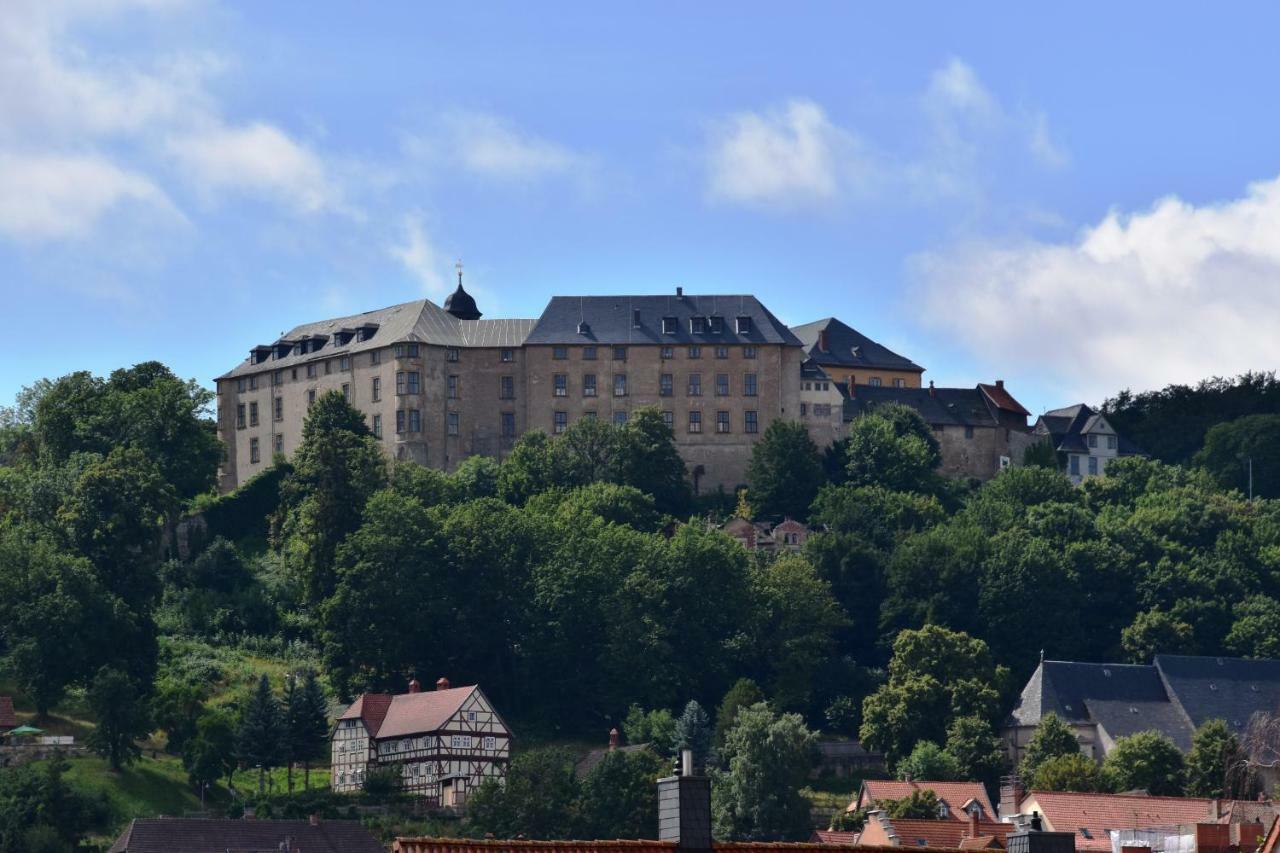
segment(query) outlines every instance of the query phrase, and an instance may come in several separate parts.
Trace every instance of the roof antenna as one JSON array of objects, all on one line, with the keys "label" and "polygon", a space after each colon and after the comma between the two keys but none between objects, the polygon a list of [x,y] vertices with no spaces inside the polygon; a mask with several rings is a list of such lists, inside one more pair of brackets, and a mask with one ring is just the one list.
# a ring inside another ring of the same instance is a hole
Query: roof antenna
[{"label": "roof antenna", "polygon": [[462,287],[463,269],[463,264],[461,260],[462,259],[458,259],[455,266],[457,272],[458,282],[458,286],[461,290]]}]

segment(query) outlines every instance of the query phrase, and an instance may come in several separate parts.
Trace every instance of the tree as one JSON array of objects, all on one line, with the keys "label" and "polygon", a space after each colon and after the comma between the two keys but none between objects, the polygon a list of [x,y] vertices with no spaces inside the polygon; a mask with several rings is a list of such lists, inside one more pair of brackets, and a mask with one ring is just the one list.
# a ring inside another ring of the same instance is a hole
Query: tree
[{"label": "tree", "polygon": [[1274,598],[1264,595],[1253,595],[1245,599],[1235,607],[1235,620],[1224,640],[1225,647],[1231,652],[1249,657],[1264,658],[1280,658],[1280,603]]},{"label": "tree", "polygon": [[953,781],[961,778],[961,770],[956,758],[932,741],[919,741],[915,745],[911,753],[897,764],[895,771],[899,779],[925,781]]},{"label": "tree", "polygon": [[229,712],[223,709],[212,709],[204,712],[197,721],[193,737],[186,743],[183,754],[183,765],[193,786],[199,787],[212,785],[224,778],[229,790],[231,786],[232,775],[236,767],[236,725]]},{"label": "tree", "polygon": [[727,734],[732,728],[741,709],[763,702],[765,698],[757,684],[749,678],[739,678],[725,694],[717,710],[713,736],[714,747],[718,751],[722,748]]},{"label": "tree", "polygon": [[284,760],[287,746],[287,732],[279,704],[273,694],[267,676],[263,674],[243,709],[236,739],[236,755],[245,766],[258,768],[260,794],[264,789],[266,772],[277,766]]},{"label": "tree", "polygon": [[659,511],[679,517],[688,511],[692,496],[685,465],[676,448],[672,431],[665,423],[659,410],[650,406],[635,411],[625,424],[617,429],[618,435],[612,461],[612,476],[616,482],[634,487],[652,496]]},{"label": "tree", "polygon": [[516,505],[523,505],[533,496],[565,484],[564,472],[559,469],[557,455],[551,439],[545,433],[535,430],[524,433],[516,442],[500,469],[498,481],[498,493],[503,500]]},{"label": "tree", "polygon": [[1076,751],[1070,754],[1058,755],[1048,758],[1040,763],[1033,776],[1022,779],[1029,789],[1049,791],[1078,792],[1098,792],[1107,790],[1101,770],[1096,761]]},{"label": "tree", "polygon": [[954,757],[960,774],[958,778],[979,780],[990,785],[996,784],[1005,765],[1005,754],[999,737],[990,721],[976,716],[962,716],[954,718],[948,728],[945,747],[948,754]]},{"label": "tree", "polygon": [[1183,794],[1185,769],[1183,756],[1174,743],[1165,735],[1157,731],[1147,731],[1116,739],[1115,745],[1103,762],[1103,776],[1110,788],[1116,791],[1145,790],[1154,796],[1179,796]]},{"label": "tree", "polygon": [[1062,465],[1051,441],[1045,439],[1033,443],[1027,446],[1023,454],[1022,463],[1023,467],[1038,467],[1055,471],[1061,470]]},{"label": "tree", "polygon": [[623,723],[623,731],[628,742],[633,745],[648,744],[659,754],[670,754],[676,747],[676,720],[669,710],[663,709],[655,709],[646,713],[640,706],[632,704]]},{"label": "tree", "polygon": [[64,777],[69,767],[67,760],[56,752],[51,758],[43,762],[7,768],[0,775],[0,853],[61,853],[78,848],[78,841],[92,826],[100,826],[110,818],[105,798],[93,798],[68,784]]},{"label": "tree", "polygon": [[751,459],[747,469],[750,502],[759,517],[778,519],[788,517],[802,520],[807,518],[810,506],[823,482],[823,472],[820,454],[804,425],[793,421],[775,420],[767,427],[763,436],[753,447]]},{"label": "tree", "polygon": [[1247,755],[1236,736],[1229,730],[1224,720],[1214,719],[1203,723],[1193,735],[1192,748],[1186,757],[1187,796],[1212,798],[1249,799],[1257,787]]},{"label": "tree", "polygon": [[1205,435],[1203,447],[1195,454],[1194,463],[1205,469],[1219,486],[1225,489],[1234,489],[1248,496],[1250,492],[1257,497],[1273,498],[1280,497],[1280,414],[1269,413],[1248,415],[1211,426]]},{"label": "tree", "polygon": [[576,838],[579,824],[580,787],[574,773],[575,762],[573,754],[563,747],[541,747],[518,753],[512,760],[504,783],[493,780],[487,781],[468,799],[467,822],[472,831],[491,834],[500,838],[511,838],[519,835],[533,839]]},{"label": "tree", "polygon": [[783,556],[769,565],[757,567],[753,573],[754,598],[760,613],[760,621],[755,633],[759,640],[758,660],[766,662],[769,689],[779,709],[806,711],[811,703],[813,687],[819,673],[830,659],[834,650],[836,633],[848,621],[832,594],[831,586],[817,574],[811,564],[800,556]]},{"label": "tree", "polygon": [[1132,623],[1121,632],[1121,644],[1130,663],[1148,663],[1157,653],[1174,654],[1194,654],[1195,640],[1192,625],[1178,619],[1172,613],[1156,608],[1137,614]]},{"label": "tree", "polygon": [[139,690],[125,672],[105,665],[95,675],[87,695],[89,707],[98,723],[86,739],[93,750],[106,758],[111,768],[117,771],[141,755],[136,741],[149,733],[150,727],[148,716]]},{"label": "tree", "polygon": [[[460,500],[470,500],[498,497],[498,485],[500,465],[493,457],[478,454],[465,458],[453,473],[452,479]],[[413,463],[407,463],[420,467]]]},{"label": "tree", "polygon": [[805,785],[816,754],[817,735],[806,728],[798,714],[775,715],[764,702],[740,710],[734,726],[726,737],[723,755],[727,770],[714,772],[712,794],[713,827],[717,838],[740,840],[794,839],[807,837],[809,831],[809,802],[799,791]]},{"label": "tree", "polygon": [[1048,712],[1042,715],[1035,731],[1025,750],[1023,759],[1019,767],[1019,774],[1024,781],[1033,779],[1040,765],[1050,759],[1059,756],[1080,754],[1080,747],[1075,734],[1067,723],[1054,712]]},{"label": "tree", "polygon": [[203,715],[206,692],[203,684],[171,676],[157,681],[153,705],[153,721],[156,727],[167,733],[166,752],[177,755],[183,754],[186,744],[195,733],[198,720]]},{"label": "tree", "polygon": [[654,837],[657,827],[657,799],[654,793],[656,780],[665,775],[669,768],[662,758],[647,750],[631,751],[616,750],[606,753],[603,759],[588,772],[581,783],[580,806],[582,837],[608,839],[640,839]]},{"label": "tree", "polygon": [[326,754],[329,741],[328,703],[322,687],[314,670],[308,669],[301,676],[293,675],[286,683],[285,718],[288,731],[288,759],[290,763],[289,785],[292,791],[292,763],[300,761],[304,766],[304,787],[309,790],[310,762]]},{"label": "tree", "polygon": [[921,820],[934,820],[938,818],[940,804],[937,794],[931,789],[926,788],[913,790],[908,796],[895,800],[888,800],[881,804],[886,813],[891,819],[898,820],[916,819]]},{"label": "tree", "polygon": [[674,745],[676,750],[691,749],[697,766],[704,766],[708,760],[711,751],[712,731],[709,718],[702,706],[694,700],[689,700],[681,715],[676,721],[674,736]]},{"label": "tree", "polygon": [[931,493],[937,489],[936,469],[941,461],[940,447],[928,426],[914,409],[898,404],[890,404],[877,407],[855,420],[850,427],[848,437],[848,483],[855,486],[880,486],[893,491]]}]

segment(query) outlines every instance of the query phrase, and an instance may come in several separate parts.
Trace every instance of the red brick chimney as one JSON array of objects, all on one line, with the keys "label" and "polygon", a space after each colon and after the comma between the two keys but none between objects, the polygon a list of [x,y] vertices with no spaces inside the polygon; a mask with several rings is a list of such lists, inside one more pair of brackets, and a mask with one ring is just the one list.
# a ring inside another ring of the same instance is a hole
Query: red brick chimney
[{"label": "red brick chimney", "polygon": [[969,811],[968,830],[968,838],[977,838],[979,835],[979,809],[975,807],[971,807]]},{"label": "red brick chimney", "polygon": [[1004,388],[1004,379],[996,379],[995,384],[997,388]]},{"label": "red brick chimney", "polygon": [[930,379],[928,391],[931,397],[935,396],[935,388],[934,381]]},{"label": "red brick chimney", "polygon": [[620,736],[619,730],[615,727],[609,731],[609,750],[611,751],[615,750],[619,746]]},{"label": "red brick chimney", "polygon": [[437,680],[436,685],[436,691],[447,690],[450,688],[450,683],[447,678],[442,676]]},{"label": "red brick chimney", "polygon": [[421,692],[421,683],[415,678],[410,679],[408,686],[408,692],[412,694]]},{"label": "red brick chimney", "polygon": [[829,348],[828,345],[828,333],[826,329],[819,331],[818,346],[819,350],[823,352],[827,352]]}]

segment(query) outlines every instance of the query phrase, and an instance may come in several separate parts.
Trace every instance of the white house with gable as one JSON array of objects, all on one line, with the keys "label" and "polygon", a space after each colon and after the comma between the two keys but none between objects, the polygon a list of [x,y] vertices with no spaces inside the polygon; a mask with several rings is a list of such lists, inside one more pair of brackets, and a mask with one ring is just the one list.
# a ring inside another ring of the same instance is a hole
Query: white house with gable
[{"label": "white house with gable", "polygon": [[1071,481],[1078,485],[1089,477],[1103,476],[1108,464],[1120,456],[1134,455],[1139,452],[1112,427],[1106,416],[1083,404],[1048,411],[1038,419],[1034,429],[1034,434],[1048,440],[1065,462],[1065,472]]}]

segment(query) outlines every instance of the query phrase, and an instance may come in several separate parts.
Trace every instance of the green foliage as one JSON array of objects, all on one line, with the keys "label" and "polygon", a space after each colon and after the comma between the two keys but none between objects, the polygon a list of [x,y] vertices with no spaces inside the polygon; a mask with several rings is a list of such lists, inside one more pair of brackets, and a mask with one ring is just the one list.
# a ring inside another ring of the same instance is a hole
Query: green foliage
[{"label": "green foliage", "polygon": [[956,758],[937,744],[930,741],[922,740],[917,742],[909,755],[896,764],[895,772],[899,779],[927,781],[951,781],[960,779],[962,771]]},{"label": "green foliage", "polygon": [[202,785],[212,786],[222,779],[226,779],[229,786],[236,763],[237,748],[236,739],[236,724],[230,712],[224,709],[205,710],[197,720],[194,735],[186,742],[181,761],[192,785],[198,787]]},{"label": "green foliage", "polygon": [[733,727],[726,737],[721,757],[728,769],[713,774],[712,801],[713,829],[716,838],[723,840],[801,839],[809,834],[809,803],[798,791],[806,782],[816,755],[817,735],[806,728],[801,717],[795,714],[776,715],[764,702],[740,710]]},{"label": "green foliage", "polygon": [[695,762],[700,765],[707,762],[711,749],[713,732],[710,719],[700,704],[695,700],[690,700],[676,721],[673,742],[675,750],[691,749],[693,753]]},{"label": "green foliage", "polygon": [[1145,790],[1154,796],[1181,796],[1184,790],[1185,768],[1182,754],[1167,736],[1156,731],[1147,731],[1119,738],[1104,760],[1102,772],[1109,788],[1115,791]]},{"label": "green foliage", "polygon": [[260,791],[265,772],[287,760],[288,734],[285,720],[279,704],[273,693],[267,676],[263,674],[240,714],[239,726],[236,735],[236,755],[243,764],[258,769]]},{"label": "green foliage", "polygon": [[[504,783],[489,779],[468,799],[467,824],[472,833],[490,833],[499,838],[512,838],[518,835],[534,839],[577,838],[576,830],[580,821],[580,787],[574,773],[575,762],[572,753],[562,747],[546,747],[520,752],[513,758]],[[593,806],[603,811],[604,806],[597,798]]]},{"label": "green foliage", "polygon": [[269,635],[276,629],[277,615],[264,586],[250,569],[241,555],[228,540],[218,537],[189,561],[172,560],[160,568],[164,585],[162,616],[169,632],[211,637],[246,634]]},{"label": "green foliage", "polygon": [[795,421],[775,420],[769,424],[760,440],[754,444],[747,472],[750,503],[759,517],[774,519],[789,517],[801,520],[807,518],[810,506],[824,481],[821,457],[805,426]]},{"label": "green foliage", "polygon": [[739,678],[725,694],[717,710],[713,735],[713,744],[717,751],[721,749],[729,732],[736,721],[737,715],[742,709],[764,701],[765,697],[756,683],[748,678]]},{"label": "green foliage", "polygon": [[998,781],[1006,763],[1003,747],[995,728],[989,720],[974,716],[961,716],[953,719],[947,730],[946,751],[956,760],[960,778],[981,781],[993,787]]},{"label": "green foliage", "polygon": [[1267,595],[1254,595],[1248,597],[1235,608],[1234,615],[1235,619],[1228,634],[1224,639],[1224,645],[1229,651],[1246,657],[1265,658],[1280,658],[1280,602]]},{"label": "green foliage", "polygon": [[175,754],[182,754],[188,741],[195,735],[198,721],[204,711],[204,702],[208,692],[206,684],[172,677],[157,680],[152,705],[152,723],[167,734],[166,751]]},{"label": "green foliage", "polygon": [[5,769],[0,775],[0,853],[35,853],[39,851],[71,851],[88,830],[100,826],[107,818],[105,805],[102,800],[76,790],[64,779],[69,764],[63,757],[57,756],[44,762]]},{"label": "green foliage", "polygon": [[1079,743],[1071,727],[1054,712],[1048,712],[1042,715],[1035,732],[1028,744],[1018,771],[1023,780],[1033,780],[1040,765],[1055,757],[1080,754]]},{"label": "green foliage", "polygon": [[824,711],[825,731],[848,736],[856,736],[861,720],[861,709],[860,704],[853,696],[841,695],[832,700]]},{"label": "green foliage", "polygon": [[300,675],[287,676],[284,707],[283,711],[286,734],[286,756],[289,762],[303,762],[307,769],[306,782],[308,788],[310,781],[310,762],[327,755],[329,745],[329,733],[328,701],[315,671],[309,669]]},{"label": "green foliage", "polygon": [[1238,739],[1220,718],[1203,723],[1193,735],[1192,748],[1186,757],[1186,795],[1196,797],[1239,799],[1252,799],[1257,791],[1258,783],[1247,756]]},{"label": "green foliage", "polygon": [[941,461],[940,448],[929,427],[915,410],[899,404],[883,405],[856,419],[850,427],[848,437],[847,483],[857,486],[879,486],[893,491],[931,493],[938,487],[935,471]]},{"label": "green foliage", "polygon": [[1057,471],[1061,470],[1062,465],[1057,452],[1048,439],[1035,442],[1026,447],[1023,454],[1022,463],[1023,467],[1037,467]]},{"label": "green foliage", "polygon": [[672,753],[676,747],[676,718],[667,709],[656,709],[646,712],[638,705],[632,704],[623,723],[623,731],[628,742],[635,745],[648,744],[656,752],[663,755]]},{"label": "green foliage", "polygon": [[206,536],[210,539],[224,538],[236,541],[247,537],[266,538],[269,518],[279,506],[282,483],[293,470],[289,463],[278,463],[255,475],[233,491],[215,497],[208,493],[199,496],[191,508],[203,518],[206,528]]},{"label": "green foliage", "polygon": [[1206,433],[1203,446],[1194,457],[1195,464],[1205,469],[1221,488],[1232,489],[1248,495],[1250,487],[1250,463],[1252,463],[1252,494],[1257,497],[1280,498],[1280,414],[1253,414],[1213,425]]},{"label": "green foliage", "polygon": [[626,751],[608,752],[600,762],[589,771],[581,782],[579,807],[581,837],[605,839],[645,839],[654,837],[657,830],[657,798],[655,794],[656,780],[668,774],[667,762],[648,750]]},{"label": "green foliage", "polygon": [[1129,662],[1142,664],[1149,663],[1156,653],[1175,654],[1193,654],[1195,645],[1194,632],[1191,625],[1178,619],[1172,614],[1157,607],[1137,615],[1132,624],[1122,630],[1121,645]]},{"label": "green foliage", "polygon": [[890,818],[895,820],[916,819],[937,819],[939,814],[939,800],[937,794],[931,789],[915,789],[908,796],[895,800],[888,800],[879,804]]},{"label": "green foliage", "polygon": [[144,699],[127,674],[119,670],[103,666],[95,675],[88,691],[88,705],[98,723],[87,738],[90,747],[109,762],[112,769],[118,770],[136,759],[140,753],[136,741],[150,733],[150,721]]},{"label": "green foliage", "polygon": [[1033,776],[1024,780],[1030,789],[1049,791],[1078,792],[1098,792],[1107,790],[1100,766],[1092,759],[1077,751],[1069,754],[1056,755],[1040,762]]}]

